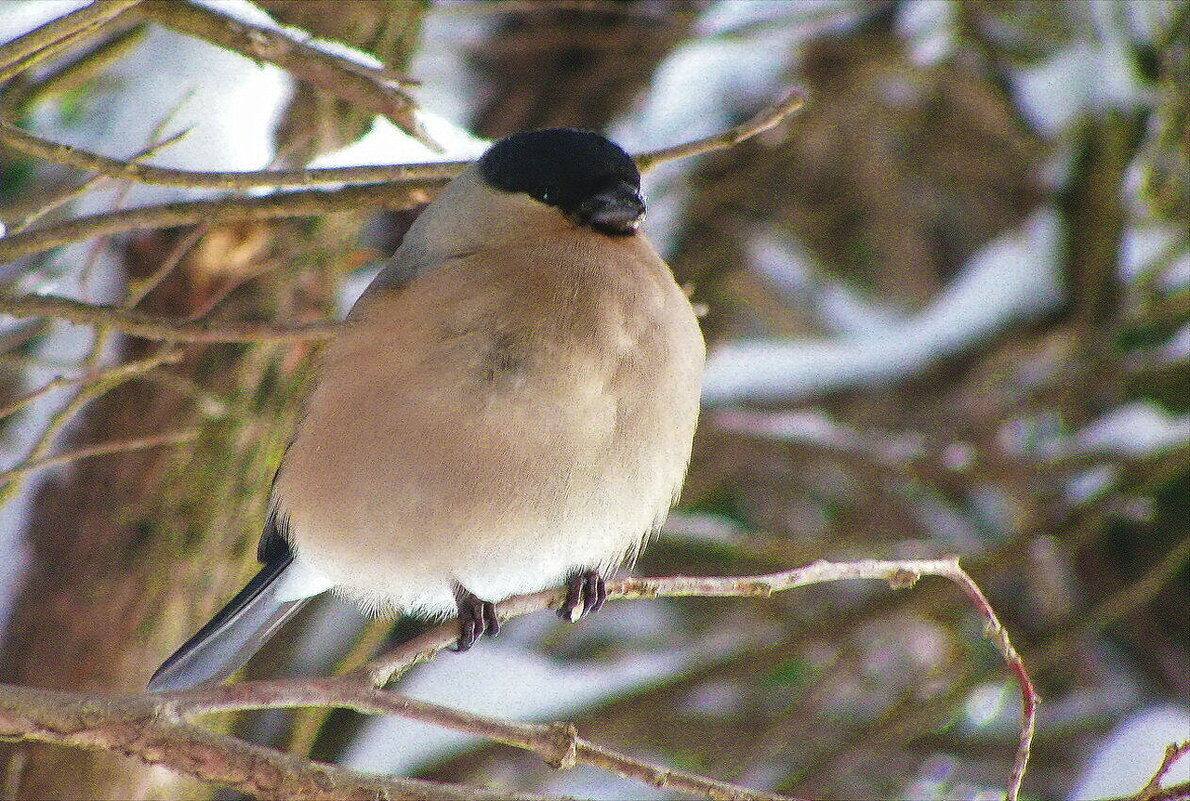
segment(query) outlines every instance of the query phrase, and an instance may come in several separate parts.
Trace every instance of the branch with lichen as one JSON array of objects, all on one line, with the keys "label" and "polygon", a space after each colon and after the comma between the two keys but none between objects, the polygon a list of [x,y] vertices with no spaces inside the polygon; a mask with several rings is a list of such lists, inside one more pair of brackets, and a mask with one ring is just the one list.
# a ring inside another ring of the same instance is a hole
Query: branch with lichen
[{"label": "branch with lichen", "polygon": [[164,766],[184,775],[233,787],[263,799],[300,798],[315,801],[373,801],[378,798],[454,801],[542,797],[493,792],[482,788],[410,779],[369,776],[333,765],[316,763],[219,733],[165,714],[162,703],[148,695],[113,697],[4,685],[0,685],[0,736],[8,740],[42,742],[105,751],[130,757],[146,764]]},{"label": "branch with lichen", "polygon": [[[333,677],[253,681],[215,687],[113,698],[0,686],[0,728],[5,737],[105,749],[211,781],[271,797],[358,798],[384,791],[396,797],[443,798],[493,798],[482,788],[420,783],[405,779],[364,777],[344,769],[312,762],[215,733],[192,722],[192,718],[206,714],[257,709],[327,707],[349,709],[367,715],[393,715],[442,726],[534,752],[559,769],[585,764],[654,786],[708,798],[778,799],[782,797],[659,766],[584,740],[571,723],[526,724],[485,717],[409,698],[383,687],[413,664],[433,657],[457,638],[457,626],[445,622],[352,671]],[[818,562],[793,570],[760,576],[633,578],[608,583],[609,599],[669,597],[763,597],[812,584],[855,579],[883,580],[895,588],[908,588],[924,576],[941,576],[958,585],[985,622],[985,633],[995,645],[1020,688],[1023,710],[1017,757],[1008,780],[1007,799],[1016,801],[1030,752],[1038,700],[1027,671],[998,618],[975,582],[963,571],[954,557],[934,560],[863,561],[844,563]],[[565,592],[555,589],[508,599],[496,606],[502,620],[561,606]]]}]

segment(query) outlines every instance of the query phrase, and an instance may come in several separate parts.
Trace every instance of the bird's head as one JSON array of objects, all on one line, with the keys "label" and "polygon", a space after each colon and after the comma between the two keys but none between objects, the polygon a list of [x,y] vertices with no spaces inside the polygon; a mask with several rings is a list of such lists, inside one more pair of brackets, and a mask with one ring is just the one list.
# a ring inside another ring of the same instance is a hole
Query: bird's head
[{"label": "bird's head", "polygon": [[479,174],[487,185],[500,192],[526,195],[556,209],[573,222],[613,237],[633,235],[645,214],[645,205],[640,193],[640,174],[632,158],[613,142],[593,132],[559,128],[514,134],[498,141],[482,156],[477,165]]}]

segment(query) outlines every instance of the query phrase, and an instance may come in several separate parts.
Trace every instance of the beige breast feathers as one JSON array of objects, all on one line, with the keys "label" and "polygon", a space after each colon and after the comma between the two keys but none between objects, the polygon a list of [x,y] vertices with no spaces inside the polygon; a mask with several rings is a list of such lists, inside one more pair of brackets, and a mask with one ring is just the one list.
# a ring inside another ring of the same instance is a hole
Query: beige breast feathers
[{"label": "beige breast feathers", "polygon": [[321,380],[276,480],[274,502],[287,518],[298,557],[368,605],[453,614],[452,580],[488,601],[556,584],[575,568],[610,568],[632,553],[666,513],[684,477],[697,410],[704,351],[696,319],[665,264],[640,237],[595,240],[615,252],[590,252],[590,232],[555,232],[479,258],[463,254],[423,272],[399,290],[375,290],[354,309],[350,327],[325,349]]}]

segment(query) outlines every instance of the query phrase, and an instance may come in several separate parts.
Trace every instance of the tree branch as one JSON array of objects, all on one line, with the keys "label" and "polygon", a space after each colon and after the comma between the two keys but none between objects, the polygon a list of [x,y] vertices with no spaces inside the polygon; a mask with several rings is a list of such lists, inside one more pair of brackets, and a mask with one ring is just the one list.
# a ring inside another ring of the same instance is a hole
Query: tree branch
[{"label": "tree branch", "polygon": [[[1022,700],[1022,720],[1016,755],[1008,784],[1007,801],[1016,801],[1026,769],[1034,735],[1038,697],[1022,661],[994,611],[977,585],[953,557],[934,560],[865,560],[843,563],[819,561],[804,567],[772,574],[737,578],[706,577],[628,578],[608,584],[608,598],[688,597],[767,597],[777,592],[824,582],[853,579],[885,580],[895,589],[910,587],[922,576],[940,576],[957,584],[985,620],[985,634],[997,648],[1018,685]],[[346,675],[356,675],[379,687],[387,684],[394,676],[452,644],[458,636],[456,625],[448,621],[395,648]],[[566,596],[562,590],[548,590],[530,595],[516,596],[497,605],[497,612],[503,620],[546,608],[558,609]]]},{"label": "tree branch", "polygon": [[[52,414],[18,466],[11,471],[6,481],[0,485],[0,503],[9,500],[28,471],[19,470],[20,464],[36,464],[47,458],[57,436],[87,403],[121,383],[149,374],[162,365],[177,362],[182,354],[176,350],[163,348],[149,357],[97,370],[83,381],[82,385],[64,405]],[[95,337],[86,360],[88,364],[102,351],[103,333]]]},{"label": "tree branch", "polygon": [[341,324],[336,322],[282,326],[265,323],[224,324],[207,320],[181,320],[151,315],[120,307],[87,303],[55,296],[27,295],[17,298],[0,297],[0,313],[18,318],[35,317],[56,317],[76,324],[106,326],[124,333],[148,339],[200,343],[231,343],[294,342],[328,338],[338,330]]},{"label": "tree branch", "polygon": [[261,798],[308,799],[315,801],[368,801],[383,798],[435,801],[466,801],[470,799],[543,799],[539,796],[493,791],[482,788],[402,778],[367,776],[338,766],[310,761],[232,737],[162,714],[162,704],[148,696],[101,697],[96,695],[0,685],[0,738],[30,740],[108,751],[137,759],[147,764],[161,765],[194,778],[224,784]]},{"label": "tree branch", "polygon": [[[378,182],[327,190],[309,188],[252,198],[225,198],[179,202],[97,214],[0,238],[0,262],[84,239],[128,231],[200,223],[310,216],[371,206],[400,210],[431,201],[437,190],[467,164],[460,162],[290,171],[208,172],[173,170],[118,160],[41,139],[8,125],[0,125],[0,140],[14,148],[50,160],[115,177],[193,187],[242,188],[270,185],[295,186],[310,178],[315,183],[383,178]],[[795,90],[745,123],[720,134],[671,147],[641,153],[634,157],[643,171],[672,160],[725,148],[771,128],[803,104],[802,94]]]},{"label": "tree branch", "polygon": [[23,477],[34,472],[71,463],[82,459],[156,447],[171,446],[195,439],[201,432],[196,429],[188,430],[95,444],[78,448],[37,460],[26,460],[18,463],[12,468],[0,471],[0,486],[15,478]]},{"label": "tree branch", "polygon": [[194,36],[257,60],[269,62],[289,72],[302,81],[362,108],[390,119],[404,131],[438,152],[442,149],[425,132],[414,117],[415,103],[395,85],[398,81],[389,73],[322,50],[297,40],[279,30],[252,25],[208,7],[182,0],[146,0],[140,10],[153,21],[184,34]]},{"label": "tree branch", "polygon": [[[8,233],[15,235],[26,229],[40,218],[83,194],[100,182],[107,180],[109,176],[99,173],[91,176],[77,185],[65,187],[52,193],[50,197],[18,221],[14,221],[8,227]],[[147,158],[169,147],[189,134],[191,129],[187,128],[179,131],[161,141],[142,149],[131,156],[127,163],[136,167],[141,159]],[[0,121],[0,142],[4,141],[2,129],[8,125]]]},{"label": "tree branch", "polygon": [[262,197],[186,201],[96,214],[0,238],[0,262],[9,261],[36,252],[90,238],[141,229],[150,229],[191,224],[313,216],[374,206],[396,210],[408,209],[429,201],[442,181],[394,184],[366,184],[331,190],[310,189],[278,193]]},{"label": "tree branch", "polygon": [[30,59],[39,52],[79,33],[107,22],[130,8],[139,4],[143,0],[100,0],[42,25],[15,39],[0,46],[0,84],[30,65]]},{"label": "tree branch", "polygon": [[[469,162],[432,162],[418,164],[307,169],[303,170],[221,171],[195,171],[156,167],[108,157],[40,138],[8,123],[0,122],[0,141],[18,151],[54,162],[112,177],[152,184],[232,190],[274,186],[310,187],[317,184],[368,183],[445,182],[457,175]],[[642,153],[634,157],[640,169],[646,171],[665,162],[730,147],[773,127],[804,104],[801,91],[793,90],[782,100],[767,107],[748,121],[718,134],[678,145]]]},{"label": "tree branch", "polygon": [[231,190],[265,187],[312,187],[325,184],[444,182],[458,174],[469,162],[434,162],[418,164],[284,170],[236,171],[195,171],[158,167],[109,157],[38,137],[9,123],[0,121],[0,142],[15,150],[53,162],[97,173],[112,178],[130,180],[148,184]]},{"label": "tree branch", "polygon": [[[772,800],[781,798],[682,771],[669,770],[585,741],[570,723],[525,724],[484,717],[409,698],[380,688],[398,672],[450,645],[458,635],[455,623],[445,623],[357,669],[336,677],[258,681],[167,693],[105,698],[0,686],[0,736],[104,748],[252,792],[262,793],[259,765],[268,770],[270,794],[322,798],[356,798],[360,792],[377,792],[377,784],[362,786],[364,779],[340,768],[306,761],[211,732],[187,722],[186,718],[206,713],[256,709],[333,706],[370,714],[390,714],[440,725],[533,751],[559,769],[584,763],[653,785],[716,799]],[[922,576],[937,575],[957,583],[986,621],[985,631],[1012,670],[1025,701],[1017,761],[1009,781],[1008,800],[1017,799],[1032,737],[1037,698],[1022,662],[986,598],[954,558],[932,560],[862,561],[847,563],[817,562],[802,568],[765,575],[732,578],[703,577],[631,578],[608,584],[609,598],[705,596],[766,597],[774,593],[815,583],[856,578],[885,580],[894,588],[910,587]],[[508,599],[496,607],[502,619],[562,605],[565,592],[556,589]],[[431,785],[436,795],[400,780],[389,780],[388,792],[421,792],[423,798],[455,798],[456,786]],[[466,788],[472,798],[485,798],[484,791]]]},{"label": "tree branch", "polygon": [[[1185,756],[1190,753],[1190,740],[1167,744],[1160,764],[1152,776],[1141,790],[1135,794],[1132,801],[1162,801],[1166,799],[1183,798],[1190,796],[1190,785],[1186,784],[1163,786],[1163,781],[1175,763]],[[1174,795],[1170,791],[1180,791],[1181,795]]]},{"label": "tree branch", "polygon": [[799,90],[793,89],[783,98],[762,110],[747,121],[720,133],[683,144],[648,152],[635,157],[639,169],[644,173],[663,163],[728,148],[774,127],[784,119],[804,105],[804,94]]},{"label": "tree branch", "polygon": [[449,728],[534,752],[555,768],[566,769],[582,763],[657,787],[670,789],[714,799],[732,799],[736,801],[790,801],[788,797],[750,790],[684,771],[667,769],[594,744],[580,737],[573,725],[568,723],[540,724],[517,723],[474,714],[411,698],[372,686],[349,674],[333,678],[243,682],[219,687],[162,694],[162,712],[187,717],[206,713],[263,709],[327,706],[352,710],[364,715],[393,715]]}]

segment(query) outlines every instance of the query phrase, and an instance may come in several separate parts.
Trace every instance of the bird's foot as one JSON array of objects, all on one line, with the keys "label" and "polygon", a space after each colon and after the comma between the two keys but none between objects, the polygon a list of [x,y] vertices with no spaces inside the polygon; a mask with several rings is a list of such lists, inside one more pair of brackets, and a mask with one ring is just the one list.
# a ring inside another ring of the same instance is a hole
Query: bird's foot
[{"label": "bird's foot", "polygon": [[563,619],[574,623],[585,615],[598,611],[606,601],[607,595],[605,581],[598,571],[588,570],[571,575],[567,583],[567,595],[557,614]]},{"label": "bird's foot", "polygon": [[469,650],[480,636],[496,636],[500,628],[500,623],[493,603],[482,600],[466,589],[458,587],[455,592],[460,630],[460,635],[453,649],[457,652],[463,652]]}]

